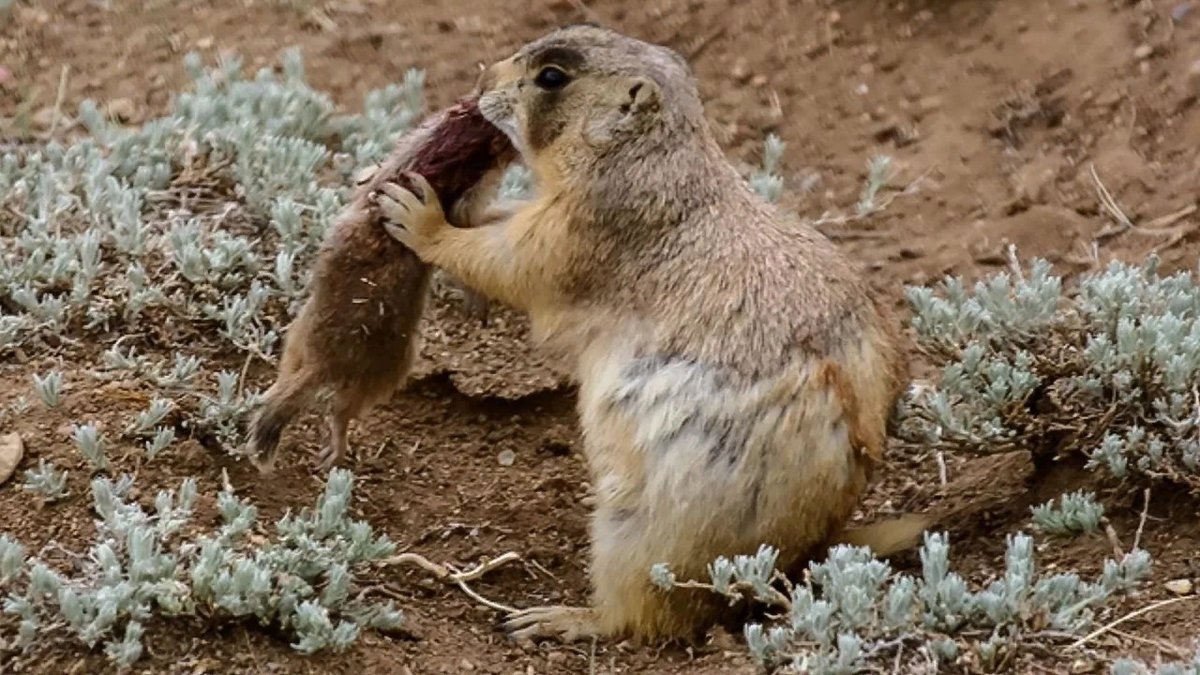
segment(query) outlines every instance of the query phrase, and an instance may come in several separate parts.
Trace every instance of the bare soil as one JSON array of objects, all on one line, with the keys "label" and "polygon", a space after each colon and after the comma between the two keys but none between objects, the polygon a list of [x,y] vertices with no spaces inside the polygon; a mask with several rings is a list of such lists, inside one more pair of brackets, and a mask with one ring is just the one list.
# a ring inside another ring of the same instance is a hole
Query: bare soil
[{"label": "bare soil", "polygon": [[[789,205],[807,216],[852,212],[872,154],[890,154],[896,169],[886,211],[868,219],[825,226],[900,306],[903,284],[934,282],[947,272],[977,277],[1000,268],[1009,243],[1076,274],[1115,258],[1136,260],[1155,250],[1170,267],[1195,267],[1200,246],[1200,216],[1190,213],[1200,189],[1200,2],[1173,0],[741,0],[593,0],[316,1],[49,0],[16,6],[0,29],[0,116],[0,137],[48,127],[64,66],[63,111],[91,97],[131,125],[161,112],[186,78],[180,63],[185,52],[237,51],[251,68],[275,64],[281,48],[301,46],[312,84],[353,109],[368,90],[396,81],[411,66],[427,69],[431,106],[447,105],[475,81],[476,68],[557,25],[591,19],[680,50],[694,66],[712,119],[733,159],[757,163],[764,134],[775,131],[788,144],[785,160]],[[463,567],[514,550],[527,561],[499,568],[473,585],[481,595],[514,606],[586,602],[586,479],[578,448],[572,389],[525,345],[522,318],[503,312],[486,331],[464,321],[450,300],[431,309],[424,362],[412,384],[353,430],[356,510],[408,550]],[[409,613],[411,635],[368,635],[345,654],[305,658],[291,651],[283,638],[246,625],[153,625],[140,673],[226,673],[745,673],[754,671],[737,638],[719,634],[704,648],[618,644],[516,646],[495,629],[497,614],[418,570],[379,570],[377,582]],[[1121,545],[1132,545],[1143,506],[1140,490],[1094,485],[1092,476],[1071,465],[1035,471],[1023,455],[951,462],[944,487],[934,459],[896,447],[861,517],[912,510],[954,514],[946,522],[960,570],[981,581],[1002,568],[1005,535],[1029,527],[1028,507],[1079,486],[1100,489]],[[52,540],[76,550],[93,532],[83,462],[71,445],[67,424],[83,419],[116,425],[144,407],[147,395],[131,382],[70,389],[61,411],[35,408],[12,424],[29,445],[21,470],[46,457],[73,471],[74,494],[62,504],[36,509],[15,480],[0,488],[0,525],[35,549]],[[147,494],[192,475],[212,494],[226,469],[234,485],[272,517],[312,502],[323,483],[310,457],[324,439],[320,421],[312,414],[286,434],[279,477],[269,480],[192,438],[174,446],[169,459],[139,467],[138,484]],[[1200,577],[1200,523],[1195,499],[1157,487],[1139,540],[1156,558],[1155,580],[1124,605],[1129,610],[1169,596],[1166,580]],[[1200,630],[1200,607],[1187,601],[1135,618],[1098,642],[1147,656],[1188,649]],[[50,357],[0,362],[0,406],[30,392],[30,375],[56,366],[78,384],[95,361],[59,362]],[[0,664],[5,672],[108,672],[102,655],[59,646]],[[1113,547],[1107,537],[1043,544],[1042,565],[1094,574]],[[1092,167],[1136,227],[1118,232],[1097,204]],[[250,374],[263,387],[273,374],[257,364]],[[916,569],[915,556],[899,556],[896,567]],[[1039,672],[1033,661],[1013,665],[1014,672]],[[516,454],[510,467],[497,459],[507,449]],[[205,503],[200,518],[216,519],[214,506]]]}]

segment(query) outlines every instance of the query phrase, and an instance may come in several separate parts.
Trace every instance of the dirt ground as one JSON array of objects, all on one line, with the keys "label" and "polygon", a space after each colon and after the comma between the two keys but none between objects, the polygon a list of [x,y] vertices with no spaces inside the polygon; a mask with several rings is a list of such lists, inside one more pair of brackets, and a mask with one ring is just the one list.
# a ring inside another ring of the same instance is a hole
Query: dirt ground
[{"label": "dirt ground", "polygon": [[[1076,274],[1114,257],[1133,260],[1157,250],[1169,267],[1195,267],[1200,246],[1200,217],[1195,212],[1200,183],[1200,2],[1173,0],[741,0],[564,0],[318,1],[49,0],[18,4],[0,31],[0,116],[44,127],[67,66],[62,110],[90,96],[131,124],[162,111],[186,78],[180,63],[185,52],[237,51],[251,68],[273,64],[281,48],[301,46],[312,84],[355,110],[366,91],[398,80],[410,65],[427,69],[431,105],[445,105],[473,83],[476,67],[557,25],[588,18],[678,49],[693,63],[713,121],[731,157],[755,163],[768,131],[783,138],[789,205],[808,216],[852,211],[872,154],[891,154],[896,171],[882,215],[825,227],[900,305],[903,284],[928,283],[949,272],[975,277],[1001,267],[1009,243]],[[586,601],[586,491],[570,390],[520,343],[521,319],[505,314],[487,331],[461,325],[444,308],[436,310],[421,376],[353,430],[356,508],[404,549],[463,566],[513,550],[525,559],[481,578],[474,590],[493,600],[516,606]],[[412,620],[410,636],[368,635],[346,654],[303,659],[277,637],[239,624],[217,629],[183,624],[150,629],[142,672],[505,673],[753,673],[742,646],[726,635],[701,650],[606,643],[525,648],[507,642],[494,625],[498,615],[418,571],[380,570],[379,578]],[[897,448],[861,516],[937,508],[957,514],[947,525],[960,570],[981,581],[1003,567],[1004,534],[1028,527],[1028,507],[1092,480],[1074,466],[1035,475],[1023,456],[952,462],[943,487],[932,459]],[[143,467],[137,482],[145,491],[194,475],[211,492],[226,468],[235,486],[272,516],[312,501],[323,485],[310,457],[323,438],[312,415],[288,432],[279,480],[261,481],[252,469],[190,440],[175,446],[172,462]],[[1163,582],[1200,576],[1200,528],[1196,501],[1156,488],[1139,542],[1156,557],[1154,581],[1123,605],[1129,610],[1169,596]],[[133,384],[117,383],[92,391],[69,390],[62,411],[33,410],[14,424],[29,443],[26,464],[43,456],[82,470],[64,425],[75,419],[118,420],[133,414],[146,403]],[[34,510],[15,482],[0,488],[0,524],[35,549],[49,539],[80,546],[93,529],[85,488],[54,508]],[[1100,642],[1148,656],[1189,649],[1200,630],[1200,606],[1186,601],[1140,616]],[[1042,564],[1094,574],[1113,547],[1105,537],[1044,545]],[[58,648],[0,665],[11,672],[102,672],[103,657]],[[1140,492],[1126,488],[1102,492],[1121,542],[1132,544],[1143,505]],[[28,392],[29,376],[50,364],[0,362],[0,406]],[[1092,168],[1136,227],[1119,231],[1099,208]],[[264,387],[273,374],[264,368],[251,371]],[[901,556],[894,564],[912,570],[917,561]],[[506,450],[516,455],[510,467],[497,459]]]}]

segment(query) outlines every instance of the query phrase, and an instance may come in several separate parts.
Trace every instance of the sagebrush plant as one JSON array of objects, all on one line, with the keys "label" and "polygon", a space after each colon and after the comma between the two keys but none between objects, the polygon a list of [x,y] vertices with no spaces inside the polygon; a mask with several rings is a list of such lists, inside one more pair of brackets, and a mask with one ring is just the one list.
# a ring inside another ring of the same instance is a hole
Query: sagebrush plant
[{"label": "sagebrush plant", "polygon": [[948,539],[944,534],[927,534],[920,555],[923,568],[918,576],[897,573],[867,549],[840,545],[830,550],[828,559],[810,564],[804,582],[792,582],[776,569],[777,550],[765,545],[756,554],[715,560],[709,567],[710,581],[677,581],[665,565],[655,566],[650,577],[665,592],[716,592],[736,602],[752,599],[775,610],[770,624],[750,623],[743,630],[751,655],[766,668],[809,673],[853,673],[882,668],[890,672],[900,658],[906,672],[937,672],[949,665],[987,672],[1002,672],[1025,653],[1088,631],[1110,596],[1131,589],[1150,574],[1151,562],[1149,554],[1136,549],[1119,560],[1107,560],[1099,577],[1088,583],[1075,574],[1046,574],[1037,570],[1033,538],[1019,533],[1009,537],[1003,573],[999,579],[975,588],[963,577],[951,570]]},{"label": "sagebrush plant", "polygon": [[1200,675],[1200,649],[1198,649],[1190,661],[1173,661],[1165,663],[1151,665],[1139,660],[1123,658],[1115,662],[1111,670],[1112,675]]},{"label": "sagebrush plant", "polygon": [[1092,468],[1102,468],[1120,479],[1135,473],[1181,483],[1200,493],[1200,287],[1193,273],[1161,274],[1154,256],[1137,266],[1115,261],[1103,270],[1083,275],[1071,291],[1042,259],[1025,266],[1017,262],[1015,249],[1010,249],[1010,271],[995,274],[969,286],[958,277],[948,277],[937,288],[917,287],[907,290],[919,346],[940,369],[930,386],[917,388],[902,406],[901,436],[927,447],[966,453],[991,453],[1028,448],[1037,457],[1084,451]]},{"label": "sagebrush plant", "polygon": [[1052,500],[1031,509],[1034,524],[1040,529],[1050,534],[1060,534],[1093,533],[1099,530],[1104,514],[1104,506],[1096,501],[1094,493],[1079,491],[1062,495],[1057,501]]},{"label": "sagebrush plant", "polygon": [[106,655],[119,666],[128,667],[143,654],[141,638],[157,617],[192,616],[213,620],[247,619],[282,630],[293,638],[292,646],[302,653],[345,649],[363,629],[395,629],[403,617],[392,605],[364,602],[355,592],[355,573],[393,553],[394,545],[365,522],[348,517],[353,477],[347,470],[331,471],[324,491],[313,508],[282,517],[268,533],[260,530],[256,507],[238,498],[227,483],[216,498],[222,524],[207,532],[191,519],[199,488],[195,480],[187,478],[177,490],[159,490],[150,512],[127,497],[134,481],[126,475],[117,480],[98,476],[91,485],[97,532],[90,547],[75,557],[79,565],[63,570],[37,557],[8,535],[0,535],[0,591],[7,596],[2,608],[13,630],[0,633],[0,649],[26,650],[48,635],[70,634],[91,648],[101,644]]},{"label": "sagebrush plant", "polygon": [[69,494],[66,487],[68,472],[58,470],[52,462],[47,462],[43,457],[36,468],[26,470],[24,489],[39,495],[45,505],[65,498]]},{"label": "sagebrush plant", "polygon": [[774,133],[768,135],[764,143],[762,165],[751,173],[748,180],[752,188],[762,197],[772,203],[778,202],[784,192],[784,182],[780,170],[782,157],[787,145]]}]

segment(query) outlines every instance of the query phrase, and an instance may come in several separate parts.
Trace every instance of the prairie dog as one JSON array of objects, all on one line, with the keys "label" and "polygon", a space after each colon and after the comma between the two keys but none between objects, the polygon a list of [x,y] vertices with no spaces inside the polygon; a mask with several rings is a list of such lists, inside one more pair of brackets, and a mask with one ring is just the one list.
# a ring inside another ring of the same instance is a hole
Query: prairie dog
[{"label": "prairie dog", "polygon": [[[328,443],[318,458],[323,469],[340,461],[346,453],[349,422],[391,394],[408,373],[418,349],[418,323],[422,314],[432,271],[426,263],[381,231],[371,198],[377,186],[406,168],[418,168],[440,186],[455,223],[468,226],[480,219],[479,212],[498,186],[505,158],[514,154],[507,140],[480,116],[475,99],[469,98],[435,114],[401,138],[385,162],[361,182],[353,198],[327,236],[315,262],[308,300],[287,330],[277,378],[251,422],[247,454],[262,473],[272,471],[282,430],[324,389],[332,392]],[[486,302],[469,293],[467,311],[478,318],[485,318]]]},{"label": "prairie dog", "polygon": [[870,543],[843,530],[885,448],[887,425],[908,373],[896,325],[848,260],[820,233],[761,199],[726,158],[710,130],[691,70],[676,52],[593,26],[571,26],[551,33],[488,68],[480,82],[482,115],[506,133],[534,175],[535,193],[530,202],[486,214],[476,229],[455,229],[447,223],[433,187],[414,175],[412,190],[386,182],[378,199],[390,233],[423,258],[488,296],[529,313],[536,338],[570,356],[579,386],[578,403],[584,450],[597,503],[590,523],[592,601],[590,607],[537,607],[510,616],[505,627],[516,638],[616,636],[651,638],[695,636],[717,618],[725,601],[707,593],[678,590],[667,594],[653,587],[648,572],[655,563],[667,563],[680,578],[704,578],[706,565],[718,556],[751,553],[763,542],[779,547],[781,570],[802,561],[833,540]]}]

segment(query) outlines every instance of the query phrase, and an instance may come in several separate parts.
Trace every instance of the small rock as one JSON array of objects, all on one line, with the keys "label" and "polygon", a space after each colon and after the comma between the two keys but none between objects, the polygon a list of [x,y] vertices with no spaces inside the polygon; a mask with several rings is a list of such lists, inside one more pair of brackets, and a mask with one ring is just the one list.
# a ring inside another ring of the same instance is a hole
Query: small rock
[{"label": "small rock", "polygon": [[1192,581],[1188,579],[1177,579],[1166,582],[1164,586],[1168,591],[1176,595],[1182,596],[1191,595],[1194,589],[1194,585]]},{"label": "small rock", "polygon": [[747,81],[751,76],[745,61],[740,58],[734,65],[730,73],[731,77],[736,81],[743,83]]},{"label": "small rock", "polygon": [[13,76],[11,70],[3,66],[0,66],[0,86],[4,86],[13,80]]},{"label": "small rock", "polygon": [[567,659],[567,655],[560,651],[551,651],[546,656],[548,662],[554,663],[564,663]]},{"label": "small rock", "polygon": [[464,671],[475,671],[475,665],[468,660],[463,658],[459,665],[460,669]]},{"label": "small rock", "polygon": [[514,465],[516,457],[515,451],[509,450],[504,450],[499,453],[497,458],[500,465],[506,467],[510,467]]},{"label": "small rock", "polygon": [[0,484],[4,483],[10,479],[23,457],[24,445],[20,436],[16,432],[0,436]]},{"label": "small rock", "polygon": [[768,79],[765,75],[755,75],[750,81],[751,85],[757,87],[761,87],[767,83]]},{"label": "small rock", "polygon": [[1141,61],[1148,58],[1154,54],[1154,48],[1147,44],[1141,44],[1135,49],[1134,54],[1135,59]]},{"label": "small rock", "polygon": [[921,98],[918,102],[918,106],[922,113],[927,113],[934,112],[942,107],[943,103],[943,99],[938,96],[928,96]]},{"label": "small rock", "polygon": [[214,38],[211,36],[208,36],[201,38],[197,41],[196,46],[198,49],[205,50],[209,49],[213,46],[214,42]]}]

